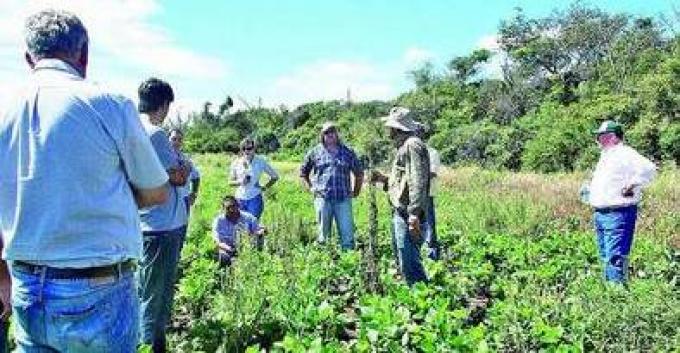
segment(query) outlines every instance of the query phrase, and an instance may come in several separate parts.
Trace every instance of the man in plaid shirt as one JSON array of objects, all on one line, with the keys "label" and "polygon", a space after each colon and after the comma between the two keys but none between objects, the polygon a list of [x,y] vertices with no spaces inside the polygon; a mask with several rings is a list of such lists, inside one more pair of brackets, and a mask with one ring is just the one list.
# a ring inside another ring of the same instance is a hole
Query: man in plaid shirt
[{"label": "man in plaid shirt", "polygon": [[[340,238],[342,250],[349,250],[354,248],[354,228],[351,199],[359,195],[363,180],[363,168],[354,151],[340,141],[336,125],[331,122],[327,122],[322,125],[320,143],[308,152],[301,167],[300,174],[303,184],[314,195],[318,226],[318,242],[323,245],[330,234],[331,224],[334,218]],[[352,187],[350,175],[354,175],[354,182]],[[313,175],[311,181],[309,175]]]}]

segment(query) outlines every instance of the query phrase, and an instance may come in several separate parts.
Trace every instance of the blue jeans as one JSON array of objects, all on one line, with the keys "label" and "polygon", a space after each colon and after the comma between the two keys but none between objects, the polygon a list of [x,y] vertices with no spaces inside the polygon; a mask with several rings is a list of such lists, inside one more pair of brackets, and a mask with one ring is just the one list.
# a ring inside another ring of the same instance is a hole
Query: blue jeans
[{"label": "blue jeans", "polygon": [[424,233],[424,237],[425,243],[427,247],[427,253],[429,258],[433,260],[438,260],[440,255],[440,246],[438,242],[436,230],[436,217],[434,205],[434,199],[431,195],[428,199],[428,210],[426,214],[426,221],[428,225],[427,229]]},{"label": "blue jeans", "polygon": [[354,248],[354,226],[352,210],[352,203],[351,198],[340,200],[332,200],[319,197],[314,199],[318,226],[318,242],[324,244],[330,236],[332,222],[335,220],[338,233],[339,233],[341,246],[343,250],[350,250]]},{"label": "blue jeans", "polygon": [[185,196],[183,200],[185,207],[186,211],[187,219],[188,220],[190,216],[191,206],[190,202],[190,198],[189,196]]},{"label": "blue jeans", "polygon": [[[395,212],[393,216],[392,225],[392,242],[393,248],[396,258],[397,264],[408,285],[411,286],[418,281],[427,282],[427,277],[421,259],[420,252],[420,248],[423,242],[421,238],[411,234],[408,229],[408,225],[402,216]],[[428,224],[423,222],[421,225],[421,231],[424,235],[427,231]]]},{"label": "blue jeans", "polygon": [[632,244],[637,216],[637,206],[633,205],[627,207],[604,210],[596,210],[594,214],[595,227],[597,236],[597,243],[601,260],[604,265],[604,276],[607,281],[618,283],[625,283],[627,278],[628,262],[628,258]]},{"label": "blue jeans", "polygon": [[186,226],[171,231],[163,232],[143,232],[143,254],[139,266],[139,290],[141,319],[140,324],[141,342],[152,346],[153,352],[164,352],[166,348],[165,331],[170,318],[175,288],[177,269],[186,230]]},{"label": "blue jeans", "polygon": [[236,256],[236,251],[229,251],[229,252],[221,250],[218,250],[218,259],[220,267],[230,267],[233,262],[233,261]]},{"label": "blue jeans", "polygon": [[264,204],[262,194],[259,195],[251,199],[244,200],[242,199],[237,199],[238,204],[240,209],[249,213],[255,217],[259,220],[263,212]]},{"label": "blue jeans", "polygon": [[18,352],[136,352],[138,337],[139,304],[136,292],[136,284],[133,271],[126,271],[106,277],[69,279],[60,279],[50,278],[45,272],[33,273],[10,265],[12,277],[12,300],[14,324],[14,331]]},{"label": "blue jeans", "polygon": [[9,351],[8,346],[8,334],[9,322],[0,320],[0,353],[6,353]]}]

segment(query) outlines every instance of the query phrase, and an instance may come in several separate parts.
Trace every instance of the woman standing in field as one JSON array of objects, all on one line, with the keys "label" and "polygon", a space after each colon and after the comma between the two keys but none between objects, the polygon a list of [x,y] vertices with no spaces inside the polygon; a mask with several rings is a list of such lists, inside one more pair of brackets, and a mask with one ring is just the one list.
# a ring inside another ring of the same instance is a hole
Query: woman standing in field
[{"label": "woman standing in field", "polygon": [[[232,163],[230,169],[229,185],[236,186],[235,196],[239,204],[240,209],[253,215],[259,220],[263,211],[264,205],[262,196],[262,192],[275,184],[279,178],[278,174],[263,157],[255,154],[255,143],[253,139],[249,138],[245,138],[240,145],[240,154]],[[259,183],[262,173],[266,173],[269,177],[267,184],[261,187]]]}]

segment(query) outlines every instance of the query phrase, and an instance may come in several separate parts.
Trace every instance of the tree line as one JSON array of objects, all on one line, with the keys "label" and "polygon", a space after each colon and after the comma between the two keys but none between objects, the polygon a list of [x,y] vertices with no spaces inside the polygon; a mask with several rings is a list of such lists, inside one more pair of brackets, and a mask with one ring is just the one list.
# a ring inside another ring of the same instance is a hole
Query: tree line
[{"label": "tree line", "polygon": [[[546,17],[530,18],[518,7],[511,18],[501,21],[497,35],[498,50],[478,49],[467,55],[452,58],[444,69],[427,62],[407,73],[416,87],[391,101],[356,102],[330,101],[308,103],[294,109],[253,107],[237,112],[230,112],[232,103],[229,97],[213,112],[208,102],[202,111],[192,113],[189,122],[181,123],[186,131],[186,147],[193,152],[237,152],[239,140],[246,136],[254,137],[261,153],[275,153],[284,158],[299,159],[306,149],[317,142],[319,127],[327,119],[339,123],[344,138],[364,153],[383,157],[389,145],[377,117],[384,115],[394,104],[412,108],[433,132],[428,142],[441,152],[443,162],[450,165],[475,164],[490,168],[550,172],[578,170],[592,166],[598,154],[590,131],[602,120],[613,119],[625,125],[627,141],[642,153],[658,162],[680,164],[680,9],[654,18],[607,12],[596,7],[576,2],[563,10],[555,10]],[[492,60],[500,65],[500,72],[490,75],[488,68]]]}]

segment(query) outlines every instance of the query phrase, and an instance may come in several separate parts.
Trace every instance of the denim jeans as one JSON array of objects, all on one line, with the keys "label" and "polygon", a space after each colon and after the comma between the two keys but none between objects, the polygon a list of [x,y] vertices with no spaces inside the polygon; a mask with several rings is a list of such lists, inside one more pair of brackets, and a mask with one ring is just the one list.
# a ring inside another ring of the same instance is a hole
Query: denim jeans
[{"label": "denim jeans", "polygon": [[[392,242],[393,248],[396,258],[397,264],[408,285],[411,286],[418,281],[427,282],[427,277],[421,259],[420,250],[423,240],[419,237],[411,234],[408,229],[408,225],[403,217],[395,212],[393,216],[392,225]],[[421,233],[425,235],[428,225],[424,221],[421,225]]]},{"label": "denim jeans", "polygon": [[164,352],[166,348],[165,332],[167,324],[169,323],[176,282],[177,268],[186,231],[186,226],[175,230],[164,232],[143,232],[143,253],[138,272],[139,280],[140,313],[141,319],[140,324],[141,342],[152,346],[153,352]]},{"label": "denim jeans", "polygon": [[228,251],[219,250],[218,253],[218,260],[220,267],[230,267],[233,262],[233,261],[236,256],[237,255],[235,250],[227,252]]},{"label": "denim jeans", "polygon": [[436,217],[434,205],[434,199],[431,195],[428,199],[428,210],[426,214],[426,221],[428,226],[424,234],[424,240],[427,247],[427,254],[430,259],[434,260],[438,260],[440,255],[440,246],[437,238],[436,227]]},{"label": "denim jeans", "polygon": [[237,201],[241,210],[249,213],[255,217],[259,220],[263,212],[264,204],[262,194],[261,194],[253,198],[245,200],[241,199],[237,199]]},{"label": "denim jeans", "polygon": [[185,207],[186,211],[187,223],[190,216],[191,206],[190,198],[189,196],[185,196],[183,200]]},{"label": "denim jeans", "polygon": [[632,244],[637,216],[637,206],[633,205],[628,207],[605,210],[596,210],[594,214],[595,227],[597,236],[597,243],[601,260],[604,265],[604,276],[607,281],[618,283],[625,283],[627,278],[628,262],[628,258]]},{"label": "denim jeans", "polygon": [[354,226],[352,210],[352,203],[351,198],[340,200],[334,200],[318,197],[314,199],[318,226],[318,242],[324,244],[330,236],[332,222],[334,219],[340,238],[340,243],[343,250],[350,250],[354,248]]},{"label": "denim jeans", "polygon": [[12,300],[14,324],[14,331],[17,347],[16,352],[136,352],[138,337],[139,304],[136,291],[136,284],[133,271],[128,271],[106,277],[70,279],[57,279],[48,277],[45,272],[33,273],[10,265],[12,277]]},{"label": "denim jeans", "polygon": [[9,322],[7,321],[0,320],[0,353],[6,353],[9,351],[8,346],[8,334]]}]

